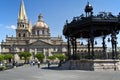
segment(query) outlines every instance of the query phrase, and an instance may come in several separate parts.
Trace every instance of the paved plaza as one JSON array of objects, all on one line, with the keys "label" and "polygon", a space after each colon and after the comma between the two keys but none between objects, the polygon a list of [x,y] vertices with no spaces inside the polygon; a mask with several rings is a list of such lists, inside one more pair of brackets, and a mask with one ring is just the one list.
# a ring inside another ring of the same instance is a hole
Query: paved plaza
[{"label": "paved plaza", "polygon": [[37,68],[37,66],[24,65],[24,66],[19,67],[12,69],[4,71],[1,71],[0,74],[0,80],[120,80],[120,71],[90,71],[74,70],[59,70],[55,68],[48,69],[44,67],[47,67],[47,65],[42,65],[41,68]]}]

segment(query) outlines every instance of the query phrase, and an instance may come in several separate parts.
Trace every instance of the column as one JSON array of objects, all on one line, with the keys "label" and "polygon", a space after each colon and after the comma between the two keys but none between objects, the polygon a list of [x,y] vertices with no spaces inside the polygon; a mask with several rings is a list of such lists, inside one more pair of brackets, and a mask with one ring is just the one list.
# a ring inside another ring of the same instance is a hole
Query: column
[{"label": "column", "polygon": [[116,59],[117,57],[117,39],[116,34],[118,33],[113,30],[112,35],[111,33],[111,38],[112,50],[112,59]]},{"label": "column", "polygon": [[92,55],[92,59],[94,59],[94,37],[92,33],[90,38],[92,49],[91,53]]},{"label": "column", "polygon": [[67,44],[68,51],[67,55],[69,60],[70,58],[71,60],[71,56],[70,47],[70,38],[68,36],[67,40],[68,46]]},{"label": "column", "polygon": [[75,44],[74,37],[71,37],[71,41],[73,54],[72,53],[72,58],[75,59]]},{"label": "column", "polygon": [[92,58],[91,57],[90,50],[90,39],[88,37],[88,59]]},{"label": "column", "polygon": [[102,44],[103,50],[103,54],[105,60],[106,58],[107,60],[108,56],[106,52],[106,48],[105,39],[106,37],[104,35]]}]

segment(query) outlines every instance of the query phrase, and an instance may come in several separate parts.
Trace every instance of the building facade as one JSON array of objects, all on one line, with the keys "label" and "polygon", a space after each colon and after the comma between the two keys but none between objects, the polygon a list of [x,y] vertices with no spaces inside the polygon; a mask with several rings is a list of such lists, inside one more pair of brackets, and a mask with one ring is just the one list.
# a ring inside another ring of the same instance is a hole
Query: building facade
[{"label": "building facade", "polygon": [[[31,21],[28,21],[25,9],[23,0],[22,1],[22,3],[21,3],[18,17],[16,33],[16,37],[10,37],[6,35],[6,40],[1,42],[1,52],[4,53],[14,53],[16,57],[16,60],[19,60],[18,54],[21,52],[30,52],[32,54],[32,58],[30,59],[34,59],[34,55],[39,52],[45,53],[44,54],[46,58],[49,56],[59,53],[63,53],[67,54],[67,42],[64,42],[62,38],[62,36],[55,37],[51,37],[50,33],[50,29],[48,25],[44,22],[42,14],[39,14],[38,17],[38,21],[32,26],[30,22]],[[77,43],[78,47],[78,51],[81,52],[86,52],[87,54],[87,46],[83,45],[82,47],[79,42]],[[96,46],[95,51],[100,52],[102,52],[102,48],[101,47],[97,47]]]}]

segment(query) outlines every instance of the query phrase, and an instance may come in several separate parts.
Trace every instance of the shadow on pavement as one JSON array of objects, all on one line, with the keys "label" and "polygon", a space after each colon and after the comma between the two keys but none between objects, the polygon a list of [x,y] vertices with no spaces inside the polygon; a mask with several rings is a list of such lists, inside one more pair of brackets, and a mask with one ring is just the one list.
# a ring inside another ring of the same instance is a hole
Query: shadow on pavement
[{"label": "shadow on pavement", "polygon": [[50,67],[42,67],[41,69],[53,70],[63,70],[61,69],[57,66],[52,66]]}]

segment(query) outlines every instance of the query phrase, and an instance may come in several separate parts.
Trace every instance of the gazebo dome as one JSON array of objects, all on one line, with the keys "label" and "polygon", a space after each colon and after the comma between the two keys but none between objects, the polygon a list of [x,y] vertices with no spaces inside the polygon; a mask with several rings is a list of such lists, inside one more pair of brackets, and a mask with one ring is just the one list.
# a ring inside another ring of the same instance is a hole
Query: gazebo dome
[{"label": "gazebo dome", "polygon": [[85,12],[92,12],[93,8],[91,4],[90,5],[89,1],[85,7]]},{"label": "gazebo dome", "polygon": [[38,28],[36,29],[40,28],[44,28],[48,29],[49,28],[47,24],[43,21],[43,17],[41,13],[38,17],[38,20],[33,27],[34,28]]}]

